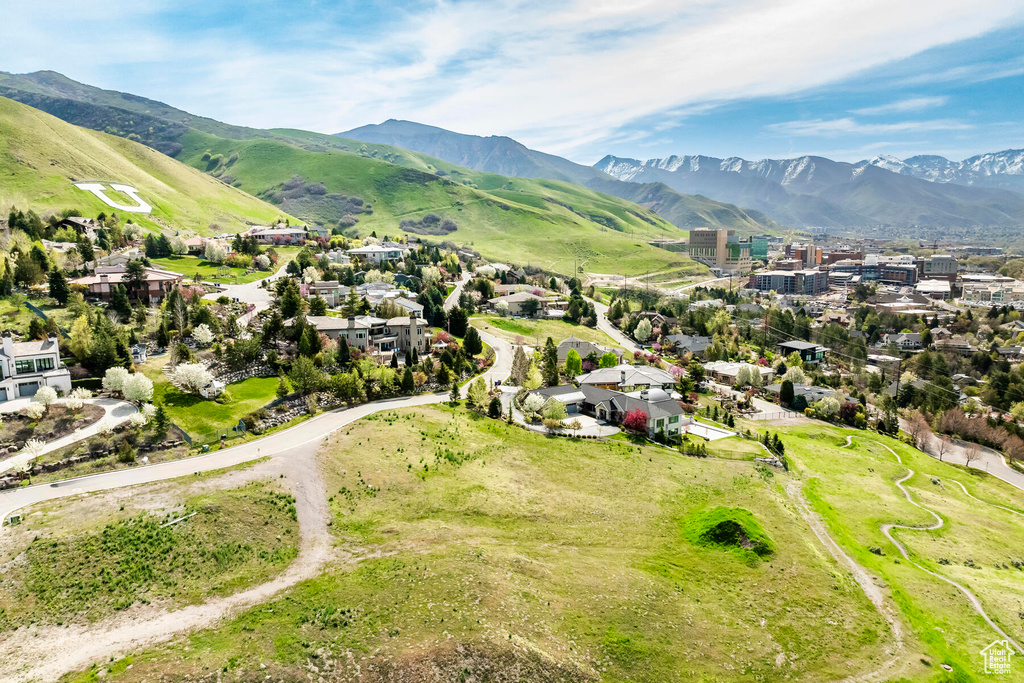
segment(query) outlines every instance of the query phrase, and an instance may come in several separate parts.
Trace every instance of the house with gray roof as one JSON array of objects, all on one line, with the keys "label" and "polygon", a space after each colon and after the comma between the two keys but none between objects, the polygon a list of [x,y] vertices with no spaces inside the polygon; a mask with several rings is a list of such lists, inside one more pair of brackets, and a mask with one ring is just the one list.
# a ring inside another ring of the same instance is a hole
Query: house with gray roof
[{"label": "house with gray roof", "polygon": [[582,413],[617,425],[621,423],[630,412],[638,410],[647,415],[647,436],[653,438],[662,432],[668,438],[677,438],[690,420],[674,398],[661,389],[647,389],[630,393],[604,389],[591,385],[565,385],[539,389],[533,392],[546,399],[554,399],[564,404],[568,414]]}]

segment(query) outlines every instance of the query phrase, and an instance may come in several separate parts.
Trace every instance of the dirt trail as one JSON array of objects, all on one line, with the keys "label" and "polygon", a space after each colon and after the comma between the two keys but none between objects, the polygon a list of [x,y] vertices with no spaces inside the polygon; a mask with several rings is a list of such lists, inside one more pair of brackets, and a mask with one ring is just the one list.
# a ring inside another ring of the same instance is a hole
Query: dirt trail
[{"label": "dirt trail", "polygon": [[[914,501],[910,492],[902,485],[916,473],[908,468],[907,474],[895,482],[896,486],[900,489],[908,502],[931,515],[936,521],[930,525],[918,525],[882,524],[881,529],[882,533],[897,547],[903,558],[919,569],[953,586],[962,592],[968,600],[975,612],[1001,637],[1013,646],[1019,653],[1024,654],[1024,648],[1003,631],[986,613],[979,599],[968,589],[959,583],[940,574],[930,570],[912,560],[905,546],[892,535],[891,530],[896,529],[903,529],[921,531],[936,530],[943,527],[945,521],[935,512]],[[875,442],[890,452],[902,466],[903,462],[899,455],[887,445]]]},{"label": "dirt trail", "polygon": [[[207,627],[244,609],[271,599],[280,592],[302,581],[315,577],[328,562],[339,557],[328,529],[329,507],[315,458],[322,440],[295,448],[293,452],[259,465],[254,469],[260,474],[276,475],[283,473],[295,496],[300,538],[299,552],[294,562],[274,579],[232,595],[169,612],[112,618],[98,624],[64,627],[22,628],[0,642],[0,660],[5,662],[2,680],[14,683],[55,680],[65,673],[85,668],[94,662],[122,656],[130,651],[164,641],[178,634]],[[223,477],[225,484],[237,484],[237,472],[234,478]]]},{"label": "dirt trail", "polygon": [[823,519],[811,509],[803,493],[801,483],[796,480],[789,480],[784,488],[795,504],[799,513],[826,549],[841,566],[848,570],[873,605],[889,626],[893,638],[886,648],[886,654],[889,658],[879,667],[873,671],[848,677],[841,683],[859,683],[887,679],[890,673],[898,662],[904,647],[902,623],[897,617],[876,578],[843,551],[830,534]]}]

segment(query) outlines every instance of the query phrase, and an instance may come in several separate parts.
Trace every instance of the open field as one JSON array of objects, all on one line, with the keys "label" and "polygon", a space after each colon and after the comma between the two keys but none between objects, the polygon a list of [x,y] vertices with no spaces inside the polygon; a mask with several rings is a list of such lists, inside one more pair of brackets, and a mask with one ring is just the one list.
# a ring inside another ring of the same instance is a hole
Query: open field
[{"label": "open field", "polygon": [[[916,502],[940,515],[945,526],[933,531],[895,529],[893,535],[907,546],[913,562],[960,583],[977,595],[988,615],[1018,643],[1024,638],[1024,623],[1019,610],[1024,601],[1024,571],[1012,563],[1024,559],[1024,516],[995,507],[1002,506],[1024,512],[1024,494],[981,471],[947,465],[896,441],[868,433],[816,424],[789,428],[782,433],[790,463],[806,481],[805,491],[815,510],[824,517],[840,544],[861,564],[889,584],[893,598],[932,658],[955,668],[959,675],[979,676],[983,668],[978,652],[999,637],[971,608],[967,598],[954,587],[905,562],[880,530],[882,524],[930,525],[936,521],[927,512],[909,503],[893,482],[913,470],[916,474],[903,484]],[[903,459],[903,466],[879,443],[890,445]],[[966,496],[954,480],[960,481],[978,501]],[[840,449],[847,435],[853,436],[853,446]],[[873,547],[883,554],[871,553]]]},{"label": "open field", "polygon": [[289,564],[297,552],[297,526],[292,497],[277,491],[275,483],[253,482],[231,490],[203,490],[203,483],[185,480],[173,483],[152,485],[130,497],[115,492],[82,499],[65,499],[30,510],[21,524],[6,529],[0,553],[3,580],[0,584],[0,631],[32,625],[59,625],[100,620],[137,605],[156,604],[169,607],[200,602],[212,596],[230,594],[246,586],[263,581]]},{"label": "open field", "polygon": [[570,336],[612,348],[621,348],[613,339],[597,328],[592,328],[559,320],[516,319],[488,316],[472,317],[475,326],[514,344],[520,337],[525,344],[541,347],[549,336],[557,343]]},{"label": "open field", "polygon": [[381,414],[352,424],[320,452],[320,463],[331,502],[332,530],[342,548],[363,558],[356,566],[334,566],[268,604],[248,610],[222,626],[183,637],[163,647],[133,654],[131,667],[107,675],[114,681],[179,680],[225,669],[225,680],[303,680],[310,674],[332,680],[568,680],[572,681],[759,680],[831,680],[878,667],[888,629],[857,586],[820,547],[770,473],[757,471],[747,463],[685,458],[661,449],[615,442],[581,443],[545,437],[449,408],[426,408]]}]

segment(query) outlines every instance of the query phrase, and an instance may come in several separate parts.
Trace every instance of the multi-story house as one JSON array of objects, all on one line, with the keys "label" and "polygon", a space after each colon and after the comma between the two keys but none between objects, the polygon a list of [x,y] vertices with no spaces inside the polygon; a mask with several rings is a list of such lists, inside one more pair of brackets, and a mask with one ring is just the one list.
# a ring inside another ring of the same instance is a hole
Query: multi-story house
[{"label": "multi-story house", "polygon": [[[174,272],[150,268],[144,268],[145,283],[141,287],[141,291],[129,291],[129,296],[140,299],[147,303],[158,303],[183,281],[183,275]],[[109,300],[115,287],[120,284],[127,286],[126,280],[127,268],[123,265],[97,267],[92,275],[75,279],[73,283],[87,287],[90,296],[96,297],[102,300]]]},{"label": "multi-story house", "polygon": [[57,336],[40,341],[14,342],[9,332],[2,335],[2,347],[0,347],[0,401],[33,396],[41,386],[50,386],[58,391],[66,394],[71,391],[71,379],[69,370],[61,362]]},{"label": "multi-story house", "polygon": [[356,257],[369,264],[379,264],[386,261],[399,260],[402,256],[403,250],[398,247],[389,247],[378,245],[368,245],[348,250],[347,253],[350,257]]},{"label": "multi-story house", "polygon": [[308,316],[307,321],[330,338],[336,340],[345,339],[349,346],[363,350],[372,347],[385,353],[397,350],[406,353],[415,348],[418,353],[426,353],[429,349],[431,336],[428,322],[422,318],[408,316],[385,319],[367,315],[360,316],[337,317],[329,316]]}]

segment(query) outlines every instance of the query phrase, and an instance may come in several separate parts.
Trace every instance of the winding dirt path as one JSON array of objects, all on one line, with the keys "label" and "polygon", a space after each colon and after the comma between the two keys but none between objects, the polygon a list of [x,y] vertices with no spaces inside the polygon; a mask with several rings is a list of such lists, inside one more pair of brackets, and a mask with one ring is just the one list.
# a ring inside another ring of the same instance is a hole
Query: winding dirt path
[{"label": "winding dirt path", "polygon": [[[0,680],[16,683],[56,680],[65,673],[86,668],[93,662],[124,655],[133,650],[159,643],[182,633],[208,627],[249,607],[269,600],[282,591],[318,575],[327,563],[345,556],[334,548],[333,539],[328,530],[329,507],[315,457],[322,441],[294,448],[283,457],[273,459],[254,468],[254,475],[273,476],[284,474],[295,498],[300,538],[299,551],[295,560],[281,573],[269,581],[234,594],[169,612],[156,609],[144,611],[142,615],[113,617],[98,624],[87,624],[62,627],[22,628],[0,641],[0,661],[6,662]],[[238,477],[224,482],[233,486],[238,483]]]},{"label": "winding dirt path", "polygon": [[[882,532],[897,548],[905,560],[920,570],[953,586],[963,593],[976,613],[1001,637],[1011,644],[1017,652],[1024,654],[1024,648],[1003,631],[986,613],[980,601],[969,589],[957,582],[927,568],[911,559],[905,546],[892,535],[892,529],[903,529],[917,531],[923,531],[936,530],[943,527],[945,521],[935,512],[914,501],[910,492],[902,485],[915,474],[914,470],[908,468],[907,474],[895,481],[895,485],[900,489],[909,503],[931,515],[936,521],[930,525],[919,525],[883,524],[880,528]],[[879,442],[873,442],[889,451],[896,459],[903,466],[902,460],[898,454],[888,446]]]}]

